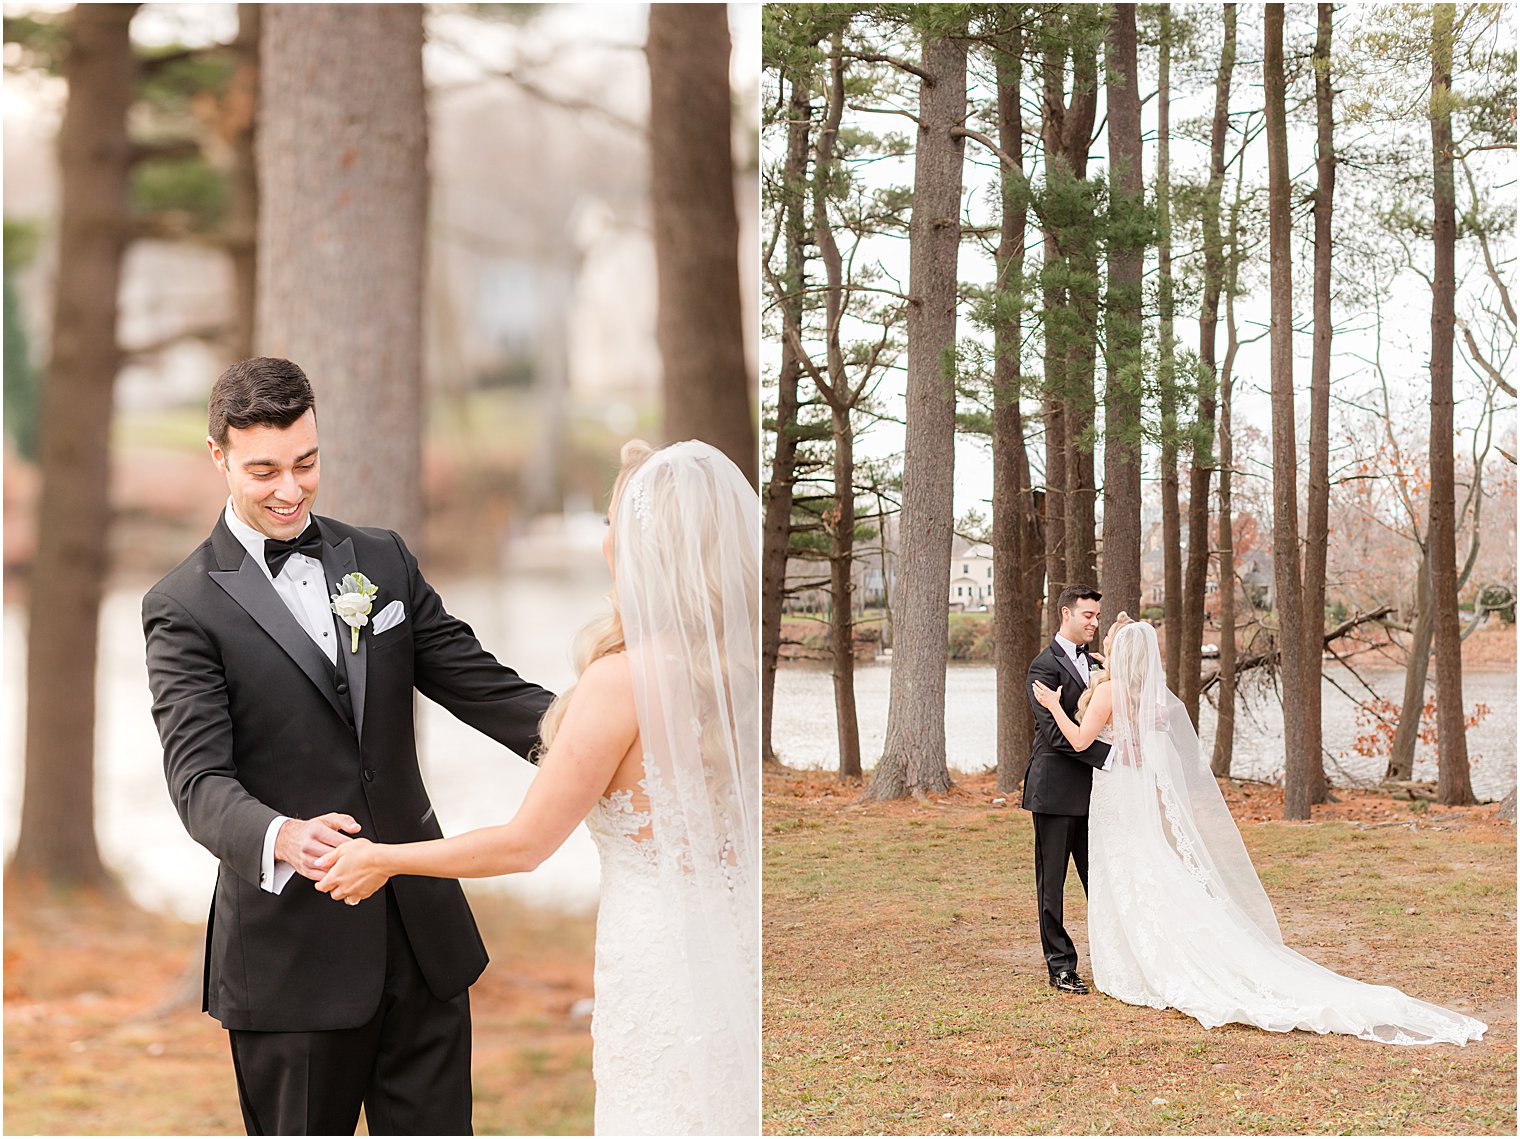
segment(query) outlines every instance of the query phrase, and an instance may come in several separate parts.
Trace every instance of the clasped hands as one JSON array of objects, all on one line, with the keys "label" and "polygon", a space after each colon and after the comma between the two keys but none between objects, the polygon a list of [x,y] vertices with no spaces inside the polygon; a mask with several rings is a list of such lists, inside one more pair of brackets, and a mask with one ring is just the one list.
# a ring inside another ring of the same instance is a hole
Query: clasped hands
[{"label": "clasped hands", "polygon": [[331,812],[312,819],[288,819],[281,827],[276,838],[275,858],[290,865],[300,874],[316,883],[316,889],[354,906],[384,886],[390,875],[378,866],[378,847],[367,839],[350,837],[361,829],[356,820],[342,812]]}]

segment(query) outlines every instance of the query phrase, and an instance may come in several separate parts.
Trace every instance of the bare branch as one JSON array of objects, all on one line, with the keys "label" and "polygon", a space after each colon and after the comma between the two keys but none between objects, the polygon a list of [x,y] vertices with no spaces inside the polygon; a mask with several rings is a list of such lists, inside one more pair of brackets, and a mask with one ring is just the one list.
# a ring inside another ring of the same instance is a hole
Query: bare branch
[{"label": "bare branch", "polygon": [[1462,331],[1470,356],[1499,388],[1512,398],[1517,396],[1516,387],[1507,381],[1503,376],[1482,354],[1466,321],[1459,316],[1454,318],[1457,327]]},{"label": "bare branch", "polygon": [[841,58],[858,60],[864,62],[886,63],[917,76],[926,83],[932,85],[936,82],[936,77],[924,69],[908,61],[882,53],[854,51],[841,52]]},{"label": "bare branch", "polygon": [[898,115],[908,118],[922,127],[922,122],[916,115],[906,110],[887,107],[867,107],[849,103],[850,110],[862,113],[889,114]]}]

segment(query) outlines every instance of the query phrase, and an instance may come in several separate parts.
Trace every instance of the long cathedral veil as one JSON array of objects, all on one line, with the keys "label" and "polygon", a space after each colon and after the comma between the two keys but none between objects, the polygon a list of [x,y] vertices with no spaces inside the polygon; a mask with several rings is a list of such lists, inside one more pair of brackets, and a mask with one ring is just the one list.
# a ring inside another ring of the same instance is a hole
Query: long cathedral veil
[{"label": "long cathedral veil", "polygon": [[1096,777],[1116,780],[1104,790],[1122,797],[1107,808],[1124,821],[1118,856],[1137,866],[1159,859],[1171,867],[1179,863],[1208,899],[1173,875],[1157,873],[1143,876],[1158,893],[1137,899],[1147,915],[1159,915],[1167,935],[1180,943],[1162,948],[1155,939],[1155,927],[1136,916],[1130,964],[1151,988],[1134,993],[1139,1003],[1154,1003],[1147,995],[1196,1016],[1206,1025],[1237,1021],[1272,1029],[1346,1033],[1389,1044],[1463,1043],[1482,1038],[1487,1026],[1475,1018],[1410,996],[1388,985],[1369,984],[1335,973],[1284,945],[1277,921],[1181,702],[1165,688],[1155,629],[1139,622],[1117,632],[1109,663],[1112,684],[1115,770]]},{"label": "long cathedral veil", "polygon": [[1137,622],[1123,626],[1115,636],[1109,664],[1113,696],[1113,722],[1116,762],[1136,763],[1148,776],[1143,785],[1155,789],[1135,809],[1155,813],[1157,824],[1190,873],[1214,897],[1231,906],[1273,942],[1283,943],[1271,902],[1264,891],[1209,765],[1204,761],[1196,733],[1182,702],[1166,688],[1155,628],[1146,622]]},{"label": "long cathedral veil", "polygon": [[708,444],[689,440],[655,452],[627,479],[613,519],[616,593],[632,674],[664,922],[678,950],[669,964],[672,1003],[691,1012],[685,1043],[704,1129],[712,1134],[759,1132],[759,876],[758,599],[760,515],[757,494],[731,460]]}]

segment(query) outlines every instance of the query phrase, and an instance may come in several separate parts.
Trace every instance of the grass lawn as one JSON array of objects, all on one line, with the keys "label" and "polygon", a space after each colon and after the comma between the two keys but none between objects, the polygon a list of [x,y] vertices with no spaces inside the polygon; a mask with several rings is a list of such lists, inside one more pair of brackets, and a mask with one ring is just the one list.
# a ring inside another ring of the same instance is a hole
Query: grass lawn
[{"label": "grass lawn", "polygon": [[[964,778],[950,794],[924,803],[865,804],[825,775],[769,772],[765,805],[765,1121],[766,1133],[1220,1134],[1283,1133],[1515,1134],[1515,845],[1513,828],[1494,820],[1494,808],[1420,810],[1376,796],[1353,796],[1309,825],[1271,821],[1273,791],[1229,796],[1289,944],[1330,968],[1474,1014],[1491,1025],[1483,1042],[1465,1047],[1394,1048],[1347,1037],[1268,1033],[1238,1025],[1209,1030],[1177,1012],[1132,1007],[1095,992],[1079,998],[1048,989],[1036,931],[1030,817],[1015,806],[994,806],[991,776]],[[1086,976],[1085,900],[1072,873],[1066,915]]]},{"label": "grass lawn", "polygon": [[[4,1065],[5,1130],[9,1134],[243,1134],[226,1032],[199,1009],[198,985],[191,1002],[156,1017],[152,1012],[175,987],[202,934],[199,927],[95,897],[59,898],[7,880],[5,892]],[[471,898],[492,962],[472,990],[474,1127],[479,1134],[590,1134],[592,1122],[589,1017],[569,1015],[574,1002],[591,995],[594,919],[529,909],[494,894]]]}]

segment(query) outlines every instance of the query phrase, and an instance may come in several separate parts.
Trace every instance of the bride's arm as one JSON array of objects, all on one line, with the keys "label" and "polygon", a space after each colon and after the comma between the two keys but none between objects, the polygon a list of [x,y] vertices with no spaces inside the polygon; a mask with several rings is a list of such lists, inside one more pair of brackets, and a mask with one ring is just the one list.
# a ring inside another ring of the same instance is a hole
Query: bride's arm
[{"label": "bride's arm", "polygon": [[532,870],[563,843],[605,790],[638,734],[630,671],[625,653],[602,657],[588,666],[578,681],[557,735],[517,813],[509,822],[442,839],[400,845],[352,841],[340,845],[316,864],[328,872],[315,887],[337,899],[368,897],[397,874],[449,878],[486,877]]},{"label": "bride's arm", "polygon": [[1083,751],[1092,745],[1110,718],[1111,710],[1111,685],[1107,683],[1100,684],[1094,690],[1081,726],[1072,721],[1059,702],[1059,688],[1054,690],[1036,681],[1033,688],[1035,699],[1050,712],[1057,726],[1075,751]]}]

